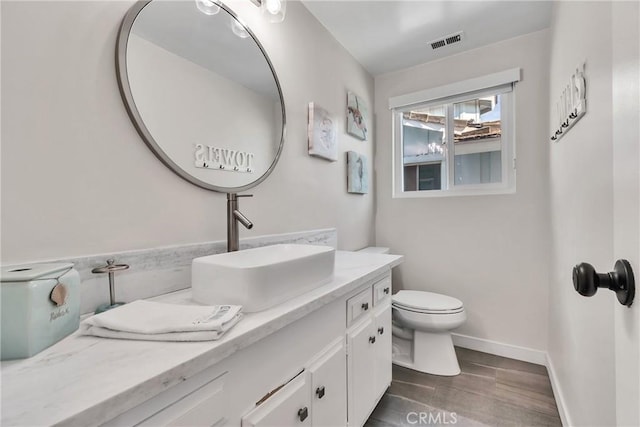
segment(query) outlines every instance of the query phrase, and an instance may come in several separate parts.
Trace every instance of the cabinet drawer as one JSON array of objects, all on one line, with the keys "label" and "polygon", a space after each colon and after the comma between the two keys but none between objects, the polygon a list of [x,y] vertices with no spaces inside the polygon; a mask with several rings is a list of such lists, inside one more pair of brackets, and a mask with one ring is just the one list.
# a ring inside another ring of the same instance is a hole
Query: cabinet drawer
[{"label": "cabinet drawer", "polygon": [[242,427],[262,427],[307,426],[311,426],[310,411],[310,394],[307,381],[307,376],[306,372],[302,372],[265,401],[255,408],[242,418]]},{"label": "cabinet drawer", "polygon": [[215,426],[222,425],[226,422],[225,413],[227,406],[227,396],[224,392],[224,374],[180,399],[173,404],[140,423],[139,426]]},{"label": "cabinet drawer", "polygon": [[391,294],[392,288],[391,276],[386,276],[386,277],[373,285],[373,297],[374,305],[378,305],[382,302],[390,298]]},{"label": "cabinet drawer", "polygon": [[368,312],[372,307],[372,296],[371,289],[372,288],[368,287],[356,295],[347,300],[347,326],[351,325],[354,321],[364,314]]}]

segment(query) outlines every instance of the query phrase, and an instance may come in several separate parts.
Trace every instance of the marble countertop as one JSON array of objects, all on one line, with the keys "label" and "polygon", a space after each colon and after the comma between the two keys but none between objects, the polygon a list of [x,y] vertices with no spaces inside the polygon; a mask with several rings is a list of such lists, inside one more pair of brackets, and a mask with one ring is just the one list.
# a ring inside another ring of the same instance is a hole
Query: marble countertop
[{"label": "marble countertop", "polygon": [[[248,314],[219,341],[179,343],[106,339],[73,334],[51,347],[31,358],[1,363],[1,383],[2,391],[0,424],[4,426],[77,425],[93,425],[100,424],[138,405],[203,370],[357,288],[402,262],[402,256],[338,251],[336,255],[336,267],[333,281],[312,291],[265,311]],[[189,289],[154,298],[159,301],[186,304],[192,303]]]}]

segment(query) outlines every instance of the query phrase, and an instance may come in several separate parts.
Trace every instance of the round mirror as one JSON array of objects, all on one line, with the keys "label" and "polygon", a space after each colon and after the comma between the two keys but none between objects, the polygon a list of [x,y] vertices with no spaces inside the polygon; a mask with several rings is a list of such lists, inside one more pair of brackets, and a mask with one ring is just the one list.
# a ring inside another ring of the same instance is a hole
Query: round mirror
[{"label": "round mirror", "polygon": [[279,82],[268,56],[255,36],[225,5],[209,0],[168,1],[153,0],[137,2],[125,16],[118,38],[116,55],[118,79],[125,105],[135,126],[145,142],[163,163],[184,179],[205,189],[223,192],[240,192],[256,185],[267,177],[278,161],[284,140],[285,116],[284,102]]}]

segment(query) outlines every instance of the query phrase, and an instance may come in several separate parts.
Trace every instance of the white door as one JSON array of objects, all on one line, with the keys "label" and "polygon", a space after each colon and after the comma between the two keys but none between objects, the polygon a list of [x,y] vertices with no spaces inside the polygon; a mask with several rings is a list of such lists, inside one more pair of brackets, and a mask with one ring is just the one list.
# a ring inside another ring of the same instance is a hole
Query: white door
[{"label": "white door", "polygon": [[[640,126],[639,118],[640,114],[640,7],[638,2],[612,2],[612,33],[613,127],[612,131],[614,152],[613,157],[614,225],[614,261],[621,258],[629,261],[635,274],[636,288],[640,281]],[[613,298],[615,322],[616,416],[616,425],[640,426],[640,296],[637,288],[635,299],[630,309],[621,305]]]}]

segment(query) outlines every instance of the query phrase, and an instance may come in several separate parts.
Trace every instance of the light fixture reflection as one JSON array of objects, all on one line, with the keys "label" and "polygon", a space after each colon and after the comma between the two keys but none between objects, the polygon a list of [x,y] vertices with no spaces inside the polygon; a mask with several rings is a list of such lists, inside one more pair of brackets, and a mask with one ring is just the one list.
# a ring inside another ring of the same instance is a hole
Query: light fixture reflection
[{"label": "light fixture reflection", "polygon": [[241,38],[248,38],[249,34],[244,25],[237,20],[232,17],[231,18],[231,28],[234,34]]},{"label": "light fixture reflection", "polygon": [[220,12],[220,8],[217,4],[210,0],[195,0],[196,5],[198,9],[199,10],[203,13],[207,15],[214,15]]},{"label": "light fixture reflection", "polygon": [[286,11],[286,0],[262,0],[261,7],[262,12],[271,23],[278,23],[283,21],[285,17]]}]

